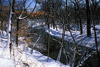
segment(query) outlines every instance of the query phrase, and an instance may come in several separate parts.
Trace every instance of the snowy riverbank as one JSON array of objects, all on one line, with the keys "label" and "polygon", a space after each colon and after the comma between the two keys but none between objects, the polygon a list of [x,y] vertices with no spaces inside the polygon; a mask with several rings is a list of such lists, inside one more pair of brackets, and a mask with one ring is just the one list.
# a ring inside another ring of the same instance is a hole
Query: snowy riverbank
[{"label": "snowy riverbank", "polygon": [[[47,61],[48,57],[46,56],[45,56],[39,52],[35,50],[34,49],[32,54],[31,55],[30,50],[32,49],[28,48],[24,51],[22,51],[23,49],[23,44],[17,48],[15,47],[13,47],[12,53],[10,56],[9,48],[5,47],[0,47],[0,67],[22,67],[26,66],[33,67],[71,67],[67,65],[67,66],[57,61],[50,58],[49,59],[48,63]],[[4,42],[7,42],[6,36],[4,40],[4,38],[0,38],[0,45],[5,44],[3,45],[7,44]]]},{"label": "snowy riverbank", "polygon": [[[91,29],[92,33],[91,31],[92,34],[91,37],[87,37],[86,30],[84,26],[84,31],[83,29],[84,34],[80,35],[80,31],[75,31],[71,30],[74,38],[76,42],[76,44],[87,47],[94,49],[96,49],[95,43],[94,32],[92,27]],[[57,28],[57,30],[52,28],[51,26],[50,31],[50,35],[60,38],[62,38],[62,29],[61,28]],[[64,39],[69,42],[72,42],[73,44],[73,40],[71,36],[69,31],[66,31],[65,34],[65,38]],[[97,40],[99,45],[98,49],[100,50],[100,30],[97,30]],[[98,25],[97,24],[96,29],[100,29],[100,25]],[[48,28],[46,28],[46,32],[49,32]]]}]

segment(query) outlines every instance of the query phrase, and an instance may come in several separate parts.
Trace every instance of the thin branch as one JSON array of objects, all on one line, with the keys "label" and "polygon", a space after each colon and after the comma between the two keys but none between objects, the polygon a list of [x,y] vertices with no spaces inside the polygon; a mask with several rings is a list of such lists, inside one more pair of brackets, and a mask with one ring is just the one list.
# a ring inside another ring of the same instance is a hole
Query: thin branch
[{"label": "thin branch", "polygon": [[34,0],[32,0],[32,2],[25,8],[28,9],[28,7],[32,4]]},{"label": "thin branch", "polygon": [[20,16],[17,18],[21,20],[24,19],[25,19],[30,16],[33,11],[35,10],[37,3],[35,3],[35,7],[33,9],[30,13],[30,14],[24,17],[22,17],[22,13],[21,12]]},{"label": "thin branch", "polygon": [[10,0],[8,0],[10,7],[11,5],[11,4]]}]

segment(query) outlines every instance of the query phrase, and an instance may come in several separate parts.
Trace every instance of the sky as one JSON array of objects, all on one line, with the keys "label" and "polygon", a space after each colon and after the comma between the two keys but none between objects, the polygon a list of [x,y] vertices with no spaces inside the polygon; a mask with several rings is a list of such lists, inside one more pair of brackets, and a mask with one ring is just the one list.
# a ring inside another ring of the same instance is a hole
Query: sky
[{"label": "sky", "polygon": [[[27,1],[26,7],[32,2],[32,4],[30,5],[30,7],[28,8],[29,11],[31,9],[34,8],[35,5],[35,0],[34,1],[33,0],[29,0]],[[3,0],[3,3],[4,5],[9,5],[9,2],[7,2],[8,0]],[[37,4],[37,7],[36,10],[40,8],[39,4]],[[69,1],[68,4],[70,4],[71,3],[70,0],[68,0]],[[16,1],[23,1],[23,0],[16,0]],[[96,1],[99,1],[99,0],[96,0]],[[64,0],[65,2],[66,0]],[[10,0],[11,1],[11,0]],[[39,1],[39,0],[38,1]],[[84,0],[85,1],[85,0]],[[32,1],[33,1],[33,2]]]},{"label": "sky", "polygon": [[[26,5],[26,7],[32,2],[32,3],[28,9],[33,9],[35,5],[36,1],[35,3],[35,0],[33,2],[31,1],[33,0],[29,0]],[[37,6],[36,10],[38,10],[40,7],[38,3]]]},{"label": "sky", "polygon": [[[26,4],[26,8],[32,2],[32,4],[30,5],[30,7],[28,8],[29,11],[31,9],[34,8],[35,5],[35,0],[34,1],[32,0],[28,0]],[[8,0],[3,0],[3,5],[9,5],[9,3]],[[16,0],[16,1],[23,1],[23,0]],[[38,3],[37,6],[39,6]],[[36,8],[38,9],[39,7]],[[10,0],[11,1],[11,0]],[[33,1],[33,2],[32,1]]]}]

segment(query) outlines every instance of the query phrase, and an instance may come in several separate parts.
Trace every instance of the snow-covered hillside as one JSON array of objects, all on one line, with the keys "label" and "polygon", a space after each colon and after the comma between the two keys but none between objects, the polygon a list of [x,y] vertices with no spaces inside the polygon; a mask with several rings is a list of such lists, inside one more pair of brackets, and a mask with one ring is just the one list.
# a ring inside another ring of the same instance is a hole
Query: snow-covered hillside
[{"label": "snow-covered hillside", "polygon": [[[91,31],[92,35],[91,37],[87,37],[86,30],[85,28],[87,27],[82,28],[85,30],[83,30],[84,34],[80,35],[80,31],[75,31],[71,30],[74,38],[77,44],[83,46],[90,47],[88,48],[96,49],[95,43],[94,32],[92,27],[91,29],[92,33]],[[50,31],[50,35],[60,38],[62,38],[62,29],[58,27],[57,29],[53,29],[51,26]],[[73,41],[72,36],[71,36],[69,31],[66,31],[65,34],[65,38],[64,39],[69,42],[73,43]],[[96,29],[98,29],[97,32],[97,39],[99,45],[100,43],[100,25],[96,25]],[[46,32],[49,32],[48,28],[46,28]],[[100,44],[98,49],[100,50]]]},{"label": "snow-covered hillside", "polygon": [[34,49],[32,54],[31,55],[30,50],[32,49],[28,48],[25,48],[27,49],[23,51],[23,45],[24,45],[26,44],[21,44],[17,49],[14,45],[13,47],[11,56],[10,53],[9,48],[7,47],[5,47],[7,40],[6,36],[4,37],[0,37],[0,47],[1,45],[0,50],[0,67],[71,67],[67,65],[65,65],[57,61],[52,59],[49,57],[49,61],[47,62],[48,57],[46,56],[45,56],[39,52],[35,50]]}]

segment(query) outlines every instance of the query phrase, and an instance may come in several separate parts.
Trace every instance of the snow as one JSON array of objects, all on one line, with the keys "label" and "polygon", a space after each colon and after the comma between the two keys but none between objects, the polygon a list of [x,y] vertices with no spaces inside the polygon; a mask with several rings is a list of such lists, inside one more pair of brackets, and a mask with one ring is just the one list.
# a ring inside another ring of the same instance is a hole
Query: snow
[{"label": "snow", "polygon": [[[3,32],[6,34],[3,36],[0,35],[0,67],[24,67],[26,64],[26,66],[28,65],[30,67],[70,67],[69,65],[65,65],[59,62],[58,63],[59,59],[60,55],[59,53],[59,55],[57,60],[58,60],[58,61],[52,59],[52,58],[49,57],[49,59],[47,63],[47,61],[48,57],[46,56],[45,56],[39,52],[35,50],[34,49],[32,55],[31,52],[31,48],[28,48],[27,45],[28,44],[24,44],[20,43],[20,46],[17,48],[14,46],[13,47],[13,49],[10,56],[10,53],[9,48],[4,46],[8,45],[7,44],[7,39],[6,32]],[[96,49],[94,35],[93,27],[91,30],[92,31],[92,35],[91,37],[87,37],[86,33],[86,29],[85,28],[87,27],[84,27],[83,30],[84,34],[80,35],[80,31],[71,30],[74,38],[75,38],[76,43],[79,45],[88,47],[94,49]],[[52,28],[51,26],[50,31],[50,35],[60,38],[62,38],[62,29],[58,27],[58,29],[57,30]],[[71,36],[69,31],[66,31],[65,34],[65,38],[63,39],[69,42],[73,43],[73,40]],[[100,25],[97,25],[95,26],[97,30],[96,33],[97,31],[97,36],[98,44],[100,44],[99,40],[100,42]],[[33,25],[35,24],[32,24],[32,28],[33,26],[34,28],[38,26],[38,27],[43,24],[36,23],[38,24]],[[46,32],[49,32],[49,29],[46,27],[45,26]],[[24,37],[20,37],[19,40],[22,40],[23,38]],[[29,25],[31,25],[31,22],[29,22]],[[99,51],[100,49],[100,45],[99,46]],[[24,48],[24,46],[27,47],[27,48]],[[13,45],[14,45],[16,44],[13,43]],[[61,48],[60,52],[62,50]],[[14,51],[14,55],[13,53]]]},{"label": "snow", "polygon": [[[30,67],[71,67],[69,65],[65,65],[57,61],[56,61],[49,57],[49,61],[47,62],[48,57],[46,56],[45,56],[39,52],[35,50],[34,49],[32,54],[30,53],[31,49],[27,47],[23,52],[23,44],[19,44],[21,45],[17,48],[14,46],[13,47],[11,54],[10,53],[9,48],[8,47],[4,47],[7,46],[4,44],[6,44],[7,44],[7,37],[0,37],[0,45],[2,45],[3,43],[5,46],[4,46],[1,47],[0,48],[0,67],[24,67],[26,65],[27,66],[28,65]],[[14,43],[12,44],[14,45]]]},{"label": "snow", "polygon": [[0,67],[14,67],[14,62],[13,61],[8,59],[0,58]]},{"label": "snow", "polygon": [[66,66],[60,63],[61,62],[56,62],[56,61],[50,58],[49,59],[48,63],[47,60],[48,57],[46,56],[44,56],[39,52],[35,50],[33,50],[33,54],[32,55],[28,53],[23,53],[22,58],[21,56],[21,60],[25,63],[29,64],[30,66],[28,67],[68,67],[70,66]]},{"label": "snow", "polygon": [[[71,30],[74,38],[75,38],[76,43],[79,45],[88,47],[94,49],[96,49],[94,36],[94,32],[92,28],[91,27],[92,35],[91,37],[87,37],[86,30],[85,28],[87,27],[82,28],[84,29],[83,32],[85,34],[80,35],[80,31],[75,31]],[[52,28],[51,26],[50,31],[50,35],[60,38],[62,38],[62,29],[58,27],[57,30]],[[65,32],[65,36],[64,40],[69,42],[73,43],[73,40],[71,36],[69,31],[67,31]],[[100,25],[96,25],[96,29],[98,29],[97,32],[97,38],[99,45],[100,43],[100,41],[99,43],[100,39]],[[49,30],[50,29],[46,28],[46,32],[49,32]],[[100,51],[100,44],[98,50],[99,49]]]},{"label": "snow", "polygon": [[96,25],[95,28],[100,30],[100,25]]}]

